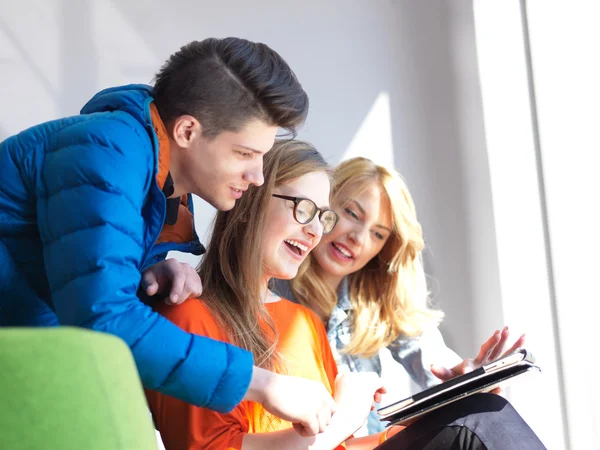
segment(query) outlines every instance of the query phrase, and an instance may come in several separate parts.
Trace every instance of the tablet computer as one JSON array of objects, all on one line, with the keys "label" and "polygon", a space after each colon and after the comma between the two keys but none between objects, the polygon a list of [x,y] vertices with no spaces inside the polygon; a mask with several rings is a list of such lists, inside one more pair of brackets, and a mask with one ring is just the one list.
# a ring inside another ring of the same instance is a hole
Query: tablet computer
[{"label": "tablet computer", "polygon": [[378,409],[381,420],[390,421],[390,424],[404,424],[413,419],[472,394],[489,392],[498,387],[505,384],[509,381],[527,374],[540,372],[540,368],[535,365],[535,360],[532,354],[523,349],[519,349],[507,355],[478,368],[467,374],[461,375],[409,397]]}]

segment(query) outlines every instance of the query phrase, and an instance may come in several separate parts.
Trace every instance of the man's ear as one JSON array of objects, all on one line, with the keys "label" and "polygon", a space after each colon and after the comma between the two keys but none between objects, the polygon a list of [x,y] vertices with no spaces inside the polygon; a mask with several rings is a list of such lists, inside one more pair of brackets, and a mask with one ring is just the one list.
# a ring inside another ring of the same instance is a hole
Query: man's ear
[{"label": "man's ear", "polygon": [[181,148],[189,148],[195,140],[196,141],[202,134],[202,127],[199,121],[191,115],[181,115],[173,123],[171,134],[171,139]]}]

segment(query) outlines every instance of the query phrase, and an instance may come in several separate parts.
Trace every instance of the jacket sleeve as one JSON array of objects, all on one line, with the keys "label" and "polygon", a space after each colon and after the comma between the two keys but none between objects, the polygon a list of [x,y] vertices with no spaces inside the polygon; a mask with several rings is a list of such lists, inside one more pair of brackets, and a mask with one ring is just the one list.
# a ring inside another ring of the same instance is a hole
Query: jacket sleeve
[{"label": "jacket sleeve", "polygon": [[145,248],[149,248],[153,242],[144,242],[146,224],[142,215],[142,210],[152,179],[154,159],[148,133],[124,113],[114,113],[70,126],[56,135],[40,171],[37,212],[40,233],[44,248],[44,261],[55,310],[61,324],[79,326],[113,334],[123,339],[131,349],[144,386],[196,405],[224,412],[230,410],[241,401],[249,385],[253,362],[251,353],[236,347],[184,332],[142,303],[135,294],[141,279],[140,271]]}]

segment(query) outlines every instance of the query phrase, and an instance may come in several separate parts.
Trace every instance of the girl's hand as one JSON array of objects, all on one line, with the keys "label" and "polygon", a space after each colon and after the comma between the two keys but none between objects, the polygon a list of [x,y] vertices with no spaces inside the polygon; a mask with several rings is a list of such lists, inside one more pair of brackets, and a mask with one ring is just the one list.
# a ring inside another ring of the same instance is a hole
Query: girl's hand
[{"label": "girl's hand", "polygon": [[[521,335],[508,351],[504,349],[510,333],[506,325],[501,331],[497,330],[481,347],[478,356],[473,359],[469,358],[464,360],[459,364],[452,368],[446,368],[439,366],[431,365],[431,372],[442,381],[446,381],[460,375],[470,372],[479,367],[495,360],[502,356],[507,355],[524,345],[525,339],[525,334]],[[498,388],[491,392],[500,394],[501,390]]]}]

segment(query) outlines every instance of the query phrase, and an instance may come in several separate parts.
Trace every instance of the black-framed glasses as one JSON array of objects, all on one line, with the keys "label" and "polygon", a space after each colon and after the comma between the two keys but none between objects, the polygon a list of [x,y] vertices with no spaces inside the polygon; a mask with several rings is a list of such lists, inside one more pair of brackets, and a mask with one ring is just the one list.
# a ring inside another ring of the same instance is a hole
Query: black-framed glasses
[{"label": "black-framed glasses", "polygon": [[312,200],[301,197],[295,197],[276,194],[272,194],[271,196],[294,202],[293,215],[296,221],[301,224],[306,224],[311,222],[318,213],[319,215],[319,220],[323,227],[323,234],[326,234],[332,231],[338,220],[338,215],[333,210],[327,209],[320,209]]}]

